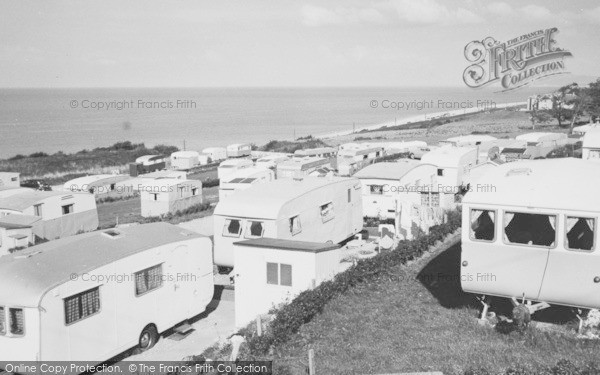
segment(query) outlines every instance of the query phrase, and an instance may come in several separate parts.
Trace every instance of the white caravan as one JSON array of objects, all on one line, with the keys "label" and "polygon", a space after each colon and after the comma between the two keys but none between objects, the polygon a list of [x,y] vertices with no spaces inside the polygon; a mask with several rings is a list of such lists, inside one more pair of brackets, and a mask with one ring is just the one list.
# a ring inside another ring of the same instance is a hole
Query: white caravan
[{"label": "white caravan", "polygon": [[153,223],[89,233],[49,242],[0,258],[0,352],[3,358],[13,361],[86,361],[101,363],[137,345],[142,350],[151,348],[159,338],[159,334],[203,312],[214,295],[213,269],[210,239],[166,223]]},{"label": "white caravan", "polygon": [[251,154],[251,145],[249,144],[232,144],[227,146],[226,151],[228,159],[229,158],[234,158],[250,156]]},{"label": "white caravan", "polygon": [[523,156],[525,158],[533,159],[544,158],[552,151],[561,146],[567,145],[569,141],[567,135],[563,133],[556,133],[534,132],[517,136],[515,139],[519,141],[525,141],[527,144],[527,148]]},{"label": "white caravan", "polygon": [[486,135],[466,135],[462,136],[458,136],[449,138],[445,140],[440,141],[439,144],[441,146],[446,146],[448,145],[460,147],[471,146],[475,146],[484,142],[489,142],[498,140],[497,138],[492,136]]},{"label": "white caravan", "polygon": [[177,151],[172,153],[170,158],[171,162],[171,168],[177,170],[188,170],[200,164],[200,160],[199,162],[200,154],[195,151]]},{"label": "white caravan", "polygon": [[582,151],[582,158],[585,160],[589,160],[593,161],[600,162],[600,126],[594,126],[588,130],[583,138]]},{"label": "white caravan", "polygon": [[215,265],[233,267],[233,243],[241,240],[265,237],[303,241],[340,243],[360,232],[363,226],[361,184],[356,178],[333,178],[307,177],[302,179],[284,179],[258,185],[239,192],[218,203],[214,215],[214,249]]},{"label": "white caravan", "polygon": [[323,167],[331,167],[331,159],[316,157],[294,157],[292,159],[279,163],[276,170],[278,179],[285,178],[296,178],[308,175]]},{"label": "white caravan", "polygon": [[431,151],[422,156],[421,162],[431,164],[438,166],[438,179],[440,190],[444,190],[446,193],[450,193],[453,189],[456,194],[462,189],[460,188],[467,185],[470,171],[477,163],[477,149],[469,147],[444,146]]},{"label": "white caravan", "polygon": [[285,154],[276,153],[278,154],[265,155],[257,159],[256,164],[257,167],[269,168],[275,170],[278,164],[285,161],[289,160],[291,156]]},{"label": "white caravan", "polygon": [[[600,255],[598,251],[600,207],[596,204],[600,182],[597,163],[576,159],[566,158],[548,160],[524,161],[497,166],[480,178],[479,183],[495,186],[493,192],[486,190],[468,192],[463,199],[461,274],[461,282],[463,291],[477,294],[512,298],[516,302],[526,301],[541,302],[529,305],[531,313],[550,304],[554,304],[586,308],[600,308]],[[578,187],[576,191],[571,191],[574,182]]]},{"label": "white caravan", "polygon": [[269,182],[275,180],[275,173],[270,169],[258,167],[250,167],[238,171],[229,175],[221,181],[220,179],[219,196],[220,200],[225,198],[239,191],[247,189],[254,185]]},{"label": "white caravan", "polygon": [[220,163],[220,164],[217,170],[218,176],[219,179],[223,179],[232,174],[242,169],[251,167],[254,165],[251,159],[244,158],[237,159],[228,159]]},{"label": "white caravan", "polygon": [[337,153],[337,149],[330,147],[321,147],[323,148],[304,149],[296,150],[294,153],[294,157],[300,157],[298,158],[309,157],[330,158],[334,158]]},{"label": "white caravan", "polygon": [[227,159],[227,152],[226,148],[222,147],[210,147],[202,150],[202,153],[208,155],[209,158],[211,163]]}]

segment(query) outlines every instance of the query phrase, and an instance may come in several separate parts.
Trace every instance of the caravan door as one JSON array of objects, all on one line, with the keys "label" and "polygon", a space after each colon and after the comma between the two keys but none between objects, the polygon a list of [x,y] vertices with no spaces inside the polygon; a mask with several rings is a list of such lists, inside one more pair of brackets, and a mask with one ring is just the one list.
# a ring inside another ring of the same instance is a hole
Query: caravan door
[{"label": "caravan door", "polygon": [[550,251],[550,255],[539,298],[543,301],[550,303],[590,308],[600,308],[600,253],[598,249],[598,227],[597,218],[589,217],[583,217],[583,215],[567,215],[562,222],[563,226],[560,231],[565,236],[559,247]]},{"label": "caravan door", "polygon": [[464,291],[488,295],[511,297],[524,297],[535,300],[538,298],[550,250],[556,243],[556,217],[551,215],[543,215],[478,208],[471,207],[463,211],[463,237],[461,261],[461,284]]}]

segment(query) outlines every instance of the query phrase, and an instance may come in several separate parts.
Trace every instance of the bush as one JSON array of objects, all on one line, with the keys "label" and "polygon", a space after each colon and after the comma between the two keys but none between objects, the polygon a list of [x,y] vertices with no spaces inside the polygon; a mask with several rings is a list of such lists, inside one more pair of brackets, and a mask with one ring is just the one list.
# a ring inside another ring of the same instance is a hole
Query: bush
[{"label": "bush", "polygon": [[337,296],[360,284],[381,279],[393,279],[397,277],[394,268],[420,256],[435,242],[443,240],[445,236],[455,231],[461,225],[461,216],[459,211],[449,213],[447,223],[431,227],[429,234],[425,234],[414,240],[410,241],[405,240],[401,241],[395,251],[382,253],[375,257],[358,261],[353,267],[335,276],[333,280],[324,282],[314,289],[303,291],[289,303],[276,310],[275,318],[271,323],[266,333],[262,336],[247,337],[248,346],[252,355],[266,354],[272,346],[283,343],[299,330],[302,325],[310,321],[317,315],[321,313],[328,302]]}]

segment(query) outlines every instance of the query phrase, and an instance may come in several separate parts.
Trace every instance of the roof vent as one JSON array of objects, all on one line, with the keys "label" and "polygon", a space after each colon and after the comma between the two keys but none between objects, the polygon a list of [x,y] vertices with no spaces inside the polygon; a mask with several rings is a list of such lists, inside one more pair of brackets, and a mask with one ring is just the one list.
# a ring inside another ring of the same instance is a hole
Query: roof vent
[{"label": "roof vent", "polygon": [[533,172],[532,171],[530,168],[515,168],[517,169],[513,169],[509,170],[506,174],[506,177],[518,175],[529,175]]},{"label": "roof vent", "polygon": [[105,231],[101,234],[109,238],[114,239],[119,238],[122,234],[123,233],[115,229],[110,229]]}]

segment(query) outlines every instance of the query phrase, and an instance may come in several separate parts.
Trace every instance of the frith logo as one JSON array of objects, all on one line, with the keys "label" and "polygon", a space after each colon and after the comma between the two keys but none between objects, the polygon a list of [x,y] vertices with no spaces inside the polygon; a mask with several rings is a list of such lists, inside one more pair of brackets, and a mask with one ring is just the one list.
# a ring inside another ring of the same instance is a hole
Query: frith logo
[{"label": "frith logo", "polygon": [[478,88],[499,81],[504,91],[511,90],[522,87],[538,79],[553,75],[566,73],[565,68],[564,58],[573,56],[570,52],[557,47],[553,37],[558,31],[557,27],[544,30],[539,30],[521,36],[502,43],[491,37],[486,38],[481,41],[473,41],[465,47],[464,54],[467,60],[472,63],[463,73],[463,79],[466,85],[472,88]]}]

